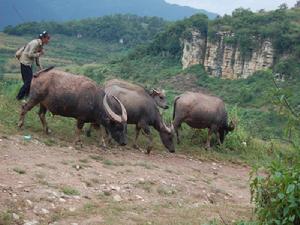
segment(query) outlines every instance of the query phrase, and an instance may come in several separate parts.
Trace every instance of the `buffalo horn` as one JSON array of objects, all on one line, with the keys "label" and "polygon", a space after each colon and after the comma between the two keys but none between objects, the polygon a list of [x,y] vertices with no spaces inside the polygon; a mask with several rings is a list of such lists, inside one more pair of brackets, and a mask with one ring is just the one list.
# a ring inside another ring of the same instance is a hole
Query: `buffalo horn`
[{"label": "buffalo horn", "polygon": [[172,129],[168,127],[165,123],[164,121],[163,124],[163,125],[165,129],[168,133],[172,133]]},{"label": "buffalo horn", "polygon": [[121,115],[122,119],[122,122],[127,122],[127,112],[124,106],[119,99],[115,96],[113,96],[118,103],[120,104],[122,112],[122,117]]},{"label": "buffalo horn", "polygon": [[109,105],[108,106],[107,98],[107,94],[105,94],[103,101],[104,108],[106,112],[109,116],[110,118],[119,123],[123,122],[122,121],[122,120],[121,116],[120,116],[113,112]]}]

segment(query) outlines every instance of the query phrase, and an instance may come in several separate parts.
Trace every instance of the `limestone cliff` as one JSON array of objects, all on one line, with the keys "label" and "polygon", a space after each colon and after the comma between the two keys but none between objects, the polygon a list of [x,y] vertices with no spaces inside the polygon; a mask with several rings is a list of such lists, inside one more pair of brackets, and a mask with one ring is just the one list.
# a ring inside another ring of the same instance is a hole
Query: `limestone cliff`
[{"label": "limestone cliff", "polygon": [[207,40],[207,37],[203,36],[200,32],[194,30],[190,32],[192,33],[190,40],[182,39],[183,49],[182,64],[184,68],[197,64],[203,64],[207,72],[213,76],[215,76],[230,79],[246,78],[252,75],[256,71],[268,68],[272,66],[273,62],[274,51],[271,42],[268,40],[262,40],[260,45],[253,49],[248,57],[242,57],[241,52],[238,46],[234,46],[225,42],[224,39],[227,36],[232,36],[235,34],[223,32],[224,33],[219,32],[217,41],[213,42]]}]

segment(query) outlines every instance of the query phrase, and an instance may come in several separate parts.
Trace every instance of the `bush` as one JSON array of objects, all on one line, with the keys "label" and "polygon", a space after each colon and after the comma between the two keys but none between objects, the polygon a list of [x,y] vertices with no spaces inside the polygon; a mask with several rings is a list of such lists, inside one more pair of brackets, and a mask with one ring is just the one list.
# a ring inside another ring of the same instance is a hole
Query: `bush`
[{"label": "bush", "polygon": [[255,204],[255,208],[260,224],[266,224],[270,225],[275,224],[281,225],[290,224],[300,224],[300,164],[298,163],[290,167],[288,167],[280,161],[274,161],[267,169],[267,176],[262,176],[258,175],[257,170],[253,172],[252,177],[251,188],[252,200]]}]

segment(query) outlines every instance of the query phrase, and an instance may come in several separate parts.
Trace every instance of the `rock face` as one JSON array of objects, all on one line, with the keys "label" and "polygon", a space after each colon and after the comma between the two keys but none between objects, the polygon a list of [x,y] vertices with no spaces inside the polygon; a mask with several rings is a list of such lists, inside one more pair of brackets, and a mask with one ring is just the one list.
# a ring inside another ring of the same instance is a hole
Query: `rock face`
[{"label": "rock face", "polygon": [[182,64],[184,69],[192,65],[203,64],[206,70],[210,75],[223,78],[231,79],[246,78],[252,75],[254,72],[271,67],[273,63],[274,50],[272,44],[269,40],[262,40],[260,45],[255,48],[248,57],[242,57],[239,47],[228,44],[223,40],[227,36],[232,36],[235,34],[223,32],[224,33],[218,32],[218,40],[215,42],[207,41],[207,38],[199,32],[193,29],[190,40],[182,40],[183,48]]},{"label": "rock face", "polygon": [[204,63],[204,59],[206,47],[206,36],[201,34],[200,32],[196,31],[192,30],[194,31],[191,31],[192,37],[191,35],[191,40],[185,40],[187,39],[182,40],[183,45],[183,49],[182,62],[183,68],[186,68],[193,65],[198,64],[202,64]]}]

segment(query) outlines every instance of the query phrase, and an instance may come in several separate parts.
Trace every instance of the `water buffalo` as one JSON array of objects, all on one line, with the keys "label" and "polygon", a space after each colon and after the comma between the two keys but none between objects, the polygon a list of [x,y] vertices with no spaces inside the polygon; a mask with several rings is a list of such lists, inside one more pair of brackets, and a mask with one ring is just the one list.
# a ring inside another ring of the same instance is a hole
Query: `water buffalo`
[{"label": "water buffalo", "polygon": [[164,109],[168,109],[167,101],[166,96],[164,91],[161,91],[157,89],[154,89],[148,90],[143,87],[139,85],[133,84],[123,80],[117,79],[113,79],[105,82],[105,88],[107,88],[111,86],[116,85],[120,87],[127,88],[125,89],[131,90],[142,93],[143,94],[149,94],[154,100],[157,105],[158,106]]},{"label": "water buffalo", "polygon": [[49,68],[39,72],[38,74],[35,74],[31,84],[29,100],[22,108],[18,126],[22,127],[24,123],[24,119],[27,112],[32,109],[35,105],[40,104],[39,116],[45,132],[48,133],[48,128],[45,117],[46,110],[49,110],[52,114],[75,118],[77,121],[77,128],[76,132],[77,138],[75,143],[81,143],[80,136],[81,130],[86,122],[104,126],[109,131],[112,136],[119,144],[124,145],[127,143],[127,123],[127,113],[122,103],[114,96],[108,96],[103,89],[90,79],[84,76],[75,75],[61,71]]},{"label": "water buffalo", "polygon": [[223,143],[226,134],[230,131],[234,130],[234,126],[232,122],[228,125],[227,120],[227,114],[224,103],[220,98],[206,94],[198,92],[186,92],[174,98],[173,121],[174,129],[177,136],[177,140],[178,144],[180,143],[178,129],[183,122],[187,123],[190,127],[203,129],[208,127],[208,135],[206,145],[206,147],[210,148],[210,141],[212,132],[217,135],[217,139],[219,144]]},{"label": "water buffalo", "polygon": [[158,108],[153,98],[148,94],[144,92],[139,91],[117,85],[109,85],[105,87],[105,92],[115,96],[120,99],[124,106],[127,112],[127,124],[136,124],[136,128],[135,147],[141,128],[147,136],[149,141],[147,148],[147,153],[149,154],[152,148],[152,137],[150,131],[150,126],[152,126],[159,132],[161,140],[165,147],[171,152],[175,152],[175,149],[173,141],[173,137],[174,135],[171,128],[167,127],[163,120]]}]

